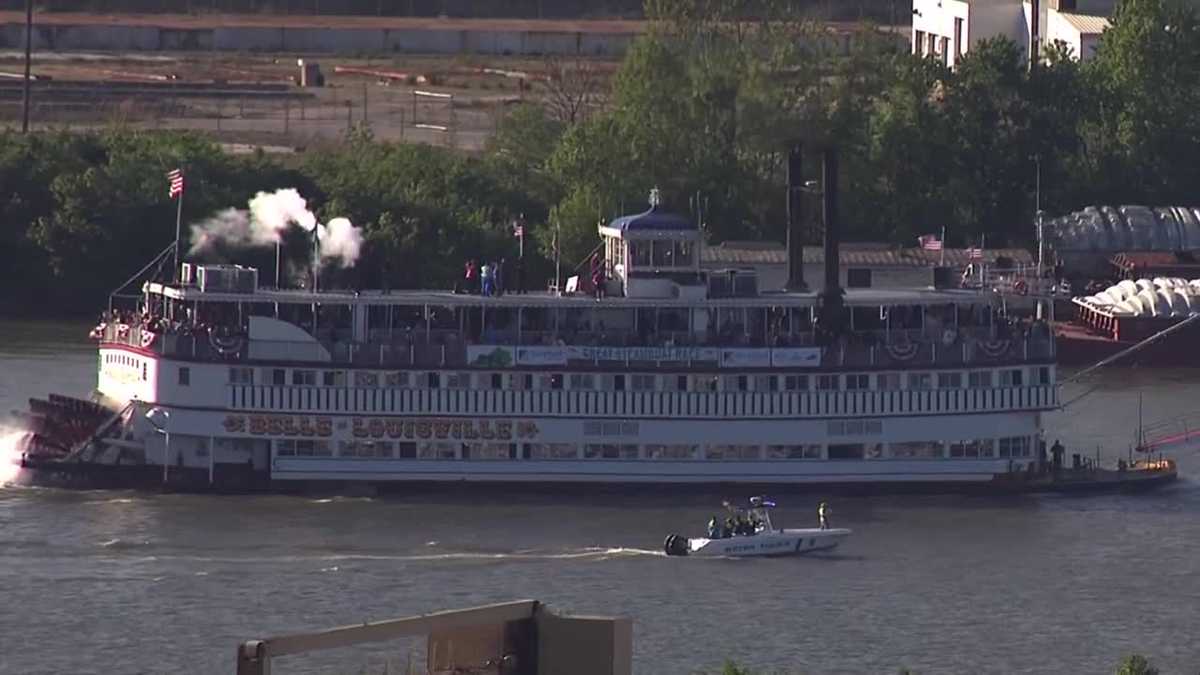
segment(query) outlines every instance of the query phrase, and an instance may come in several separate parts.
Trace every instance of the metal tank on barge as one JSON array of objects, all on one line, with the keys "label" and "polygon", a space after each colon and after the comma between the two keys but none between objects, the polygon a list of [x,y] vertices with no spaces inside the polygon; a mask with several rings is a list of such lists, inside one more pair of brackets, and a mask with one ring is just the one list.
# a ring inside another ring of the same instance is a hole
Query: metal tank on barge
[{"label": "metal tank on barge", "polygon": [[[840,288],[838,265],[826,265],[822,290],[810,291],[803,274],[799,217],[805,185],[798,146],[788,156],[788,288],[761,289],[753,270],[703,271],[699,263],[704,240],[697,222],[665,210],[654,192],[649,209],[599,226],[603,256],[596,257],[592,276],[539,292],[362,291],[265,288],[254,269],[188,263],[175,278],[146,280],[134,309],[114,312],[94,333],[99,343],[97,402],[82,430],[67,436],[36,432],[24,460],[33,475],[70,482],[94,480],[204,489],[301,489],[315,485],[368,485],[378,489],[416,484],[537,487],[708,488],[723,485],[780,489],[938,491],[968,489],[1028,490],[1048,483],[1040,455],[1043,414],[1058,407],[1054,337],[1044,323],[1014,331],[991,290]],[[825,151],[821,181],[826,261],[838,261],[837,155]]]}]

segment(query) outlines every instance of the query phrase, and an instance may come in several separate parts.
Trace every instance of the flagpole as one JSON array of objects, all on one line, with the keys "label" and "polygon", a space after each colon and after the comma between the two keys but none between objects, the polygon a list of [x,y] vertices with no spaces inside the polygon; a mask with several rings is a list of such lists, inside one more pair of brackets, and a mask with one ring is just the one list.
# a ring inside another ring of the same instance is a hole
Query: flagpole
[{"label": "flagpole", "polygon": [[945,226],[941,227],[941,242],[940,255],[939,266],[944,268],[944,257],[946,245]]},{"label": "flagpole", "polygon": [[556,292],[560,297],[562,294],[562,284],[560,268],[560,250],[561,242],[560,223],[556,213],[555,222],[554,244],[556,278],[555,283]]},{"label": "flagpole", "polygon": [[180,279],[180,250],[181,224],[183,193],[181,189],[177,195],[177,213],[174,248],[174,280],[178,283]]}]

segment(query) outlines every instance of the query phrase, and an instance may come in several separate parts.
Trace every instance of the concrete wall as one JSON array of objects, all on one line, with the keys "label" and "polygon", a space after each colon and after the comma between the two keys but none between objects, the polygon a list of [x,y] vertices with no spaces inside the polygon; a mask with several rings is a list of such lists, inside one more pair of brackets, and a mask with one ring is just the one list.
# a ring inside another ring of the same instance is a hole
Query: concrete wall
[{"label": "concrete wall", "polygon": [[[206,28],[164,28],[152,26],[128,26],[100,25],[90,26],[57,25],[34,27],[34,49],[116,51],[242,51],[357,54],[390,52],[444,54],[468,53],[494,55],[580,54],[592,56],[621,57],[636,36],[632,33],[608,33],[514,30],[445,30],[346,28],[297,28],[246,26]],[[0,24],[0,49],[21,49],[24,45],[24,25],[19,23]]]}]

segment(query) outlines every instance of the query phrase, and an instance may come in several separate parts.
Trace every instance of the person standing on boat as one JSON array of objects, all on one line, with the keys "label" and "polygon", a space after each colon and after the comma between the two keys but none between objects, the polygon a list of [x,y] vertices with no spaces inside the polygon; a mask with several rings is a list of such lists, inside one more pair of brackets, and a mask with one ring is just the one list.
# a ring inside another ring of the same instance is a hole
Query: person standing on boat
[{"label": "person standing on boat", "polygon": [[719,525],[715,515],[710,518],[708,522],[708,537],[711,539],[721,538],[721,534]]},{"label": "person standing on boat", "polygon": [[493,293],[494,275],[494,266],[485,262],[481,269],[480,275],[481,281],[481,295],[490,297]]},{"label": "person standing on boat", "polygon": [[1055,442],[1051,447],[1052,460],[1054,473],[1057,474],[1061,469],[1065,453],[1065,448],[1057,438]]},{"label": "person standing on boat", "polygon": [[466,293],[470,294],[474,294],[478,292],[478,271],[476,262],[473,258],[466,262],[464,275],[465,289]]},{"label": "person standing on boat", "polygon": [[829,518],[831,511],[826,502],[821,502],[818,507],[819,529],[824,530],[829,529]]}]

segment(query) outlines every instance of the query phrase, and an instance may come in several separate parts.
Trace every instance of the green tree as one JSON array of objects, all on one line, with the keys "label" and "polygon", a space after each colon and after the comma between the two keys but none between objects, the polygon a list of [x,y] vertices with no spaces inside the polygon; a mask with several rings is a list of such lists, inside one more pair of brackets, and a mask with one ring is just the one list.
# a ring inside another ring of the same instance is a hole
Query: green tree
[{"label": "green tree", "polygon": [[1124,658],[1119,665],[1116,672],[1117,675],[1158,675],[1159,672],[1157,668],[1153,667],[1145,657],[1139,654],[1133,654]]}]

